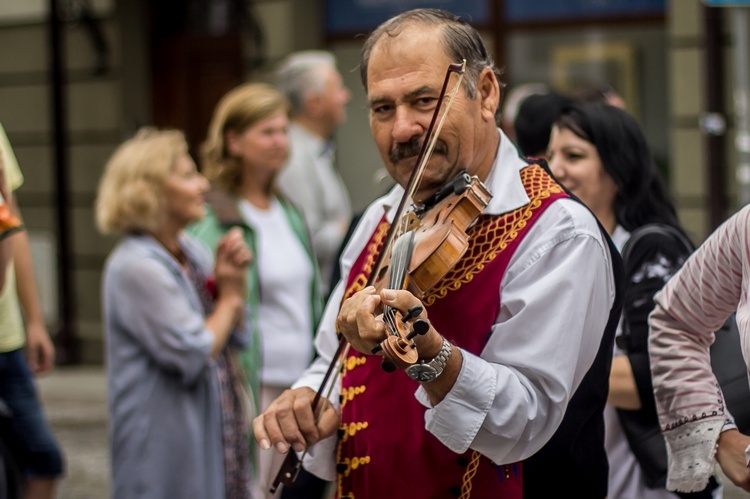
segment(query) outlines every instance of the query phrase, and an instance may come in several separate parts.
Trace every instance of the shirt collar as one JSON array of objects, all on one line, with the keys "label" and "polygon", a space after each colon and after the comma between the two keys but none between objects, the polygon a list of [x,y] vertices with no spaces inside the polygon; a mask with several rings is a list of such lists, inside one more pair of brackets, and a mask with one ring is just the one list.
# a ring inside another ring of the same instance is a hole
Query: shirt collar
[{"label": "shirt collar", "polygon": [[[515,146],[502,130],[498,129],[500,136],[499,145],[491,171],[485,181],[485,185],[493,195],[488,205],[482,213],[489,215],[498,215],[512,211],[526,205],[530,202],[519,173],[524,168],[530,164],[523,159]],[[392,220],[405,190],[397,184],[386,196],[383,201],[388,220]]]}]

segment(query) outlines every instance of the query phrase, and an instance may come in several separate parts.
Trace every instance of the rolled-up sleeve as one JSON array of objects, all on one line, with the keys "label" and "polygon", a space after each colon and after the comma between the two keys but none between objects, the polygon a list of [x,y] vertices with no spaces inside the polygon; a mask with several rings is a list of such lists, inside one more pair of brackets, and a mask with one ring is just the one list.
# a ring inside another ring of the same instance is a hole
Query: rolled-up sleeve
[{"label": "rolled-up sleeve", "polygon": [[750,207],[746,207],[718,228],[686,262],[682,268],[655,297],[656,306],[649,317],[649,351],[656,407],[669,452],[668,490],[695,491],[702,490],[713,472],[716,443],[728,414],[711,367],[710,346],[714,340],[714,334],[733,312],[737,310],[737,323],[740,330],[744,357],[748,360],[748,307],[747,284],[750,237],[747,226],[750,221]]}]

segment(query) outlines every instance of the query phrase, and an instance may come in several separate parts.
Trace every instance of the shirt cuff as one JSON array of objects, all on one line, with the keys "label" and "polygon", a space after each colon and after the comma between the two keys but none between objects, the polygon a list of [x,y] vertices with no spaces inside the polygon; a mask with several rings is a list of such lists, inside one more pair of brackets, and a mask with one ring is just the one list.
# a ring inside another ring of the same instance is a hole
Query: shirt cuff
[{"label": "shirt cuff", "polygon": [[428,409],[425,413],[425,428],[451,450],[457,453],[464,453],[473,441],[494,401],[497,383],[496,373],[489,363],[462,349],[463,362],[454,386],[441,402],[433,407],[424,389],[420,386],[414,396]]},{"label": "shirt cuff", "polygon": [[331,481],[336,478],[336,463],[335,458],[338,441],[336,434],[318,442],[310,447],[307,454],[303,460],[303,465],[304,469],[316,476],[324,480]]},{"label": "shirt cuff", "polygon": [[729,430],[738,429],[738,427],[735,422],[731,416],[728,416],[725,421],[721,429],[721,433],[722,433]]},{"label": "shirt cuff", "polygon": [[703,490],[706,486],[710,477],[714,472],[717,441],[725,421],[724,417],[718,418],[704,419],[696,422],[684,424],[672,430],[664,432],[668,453],[669,468],[667,486],[668,490],[673,490],[681,492],[695,492]]}]

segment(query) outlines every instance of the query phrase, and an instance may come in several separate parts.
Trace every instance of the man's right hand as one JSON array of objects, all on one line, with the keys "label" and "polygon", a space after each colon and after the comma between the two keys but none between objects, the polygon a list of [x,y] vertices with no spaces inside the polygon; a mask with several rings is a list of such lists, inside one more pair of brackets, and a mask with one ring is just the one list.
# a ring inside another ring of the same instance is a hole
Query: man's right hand
[{"label": "man's right hand", "polygon": [[254,419],[253,426],[255,438],[261,448],[265,450],[274,446],[278,452],[284,454],[291,448],[298,452],[305,450],[307,446],[312,445],[334,434],[340,424],[340,417],[338,412],[328,403],[316,424],[316,415],[313,411],[312,404],[316,392],[306,386],[293,390],[287,390],[273,402],[269,406],[263,413]]}]

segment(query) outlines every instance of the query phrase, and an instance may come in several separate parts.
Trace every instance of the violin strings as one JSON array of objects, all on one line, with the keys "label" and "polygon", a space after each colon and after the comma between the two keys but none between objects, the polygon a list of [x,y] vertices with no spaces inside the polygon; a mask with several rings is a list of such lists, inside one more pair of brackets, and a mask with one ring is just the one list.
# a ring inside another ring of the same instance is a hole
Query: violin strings
[{"label": "violin strings", "polygon": [[[406,262],[409,256],[408,254],[411,246],[411,239],[414,234],[407,234],[398,238],[393,246],[389,280],[388,285],[388,289],[400,289],[404,281],[406,270]],[[394,335],[398,334],[395,321],[395,309],[389,306],[384,306],[384,321],[389,328],[390,334]]]}]

